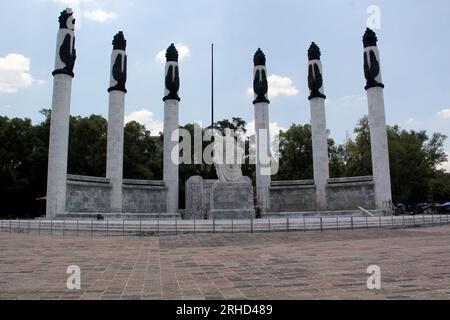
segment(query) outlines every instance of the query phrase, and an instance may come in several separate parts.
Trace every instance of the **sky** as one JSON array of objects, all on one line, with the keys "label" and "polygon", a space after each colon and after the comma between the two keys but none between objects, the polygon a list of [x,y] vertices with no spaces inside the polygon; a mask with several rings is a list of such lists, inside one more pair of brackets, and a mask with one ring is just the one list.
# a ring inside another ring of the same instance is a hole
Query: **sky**
[{"label": "sky", "polygon": [[[364,86],[362,36],[368,23],[372,23],[378,35],[384,84],[387,121],[390,125],[396,124],[405,129],[439,132],[450,136],[450,43],[447,39],[450,28],[450,2],[446,0],[369,0],[321,0],[315,1],[289,0],[177,0],[167,1],[137,0],[18,0],[0,2],[0,116],[31,118],[36,123],[44,120],[39,110],[51,107],[52,83],[59,12],[70,6],[77,15],[77,59],[73,84],[71,114],[85,116],[98,113],[107,118],[110,59],[113,35],[123,30],[128,41],[128,75],[126,105],[126,121],[138,120],[155,134],[163,130],[164,52],[171,43],[175,43],[180,52],[180,67],[181,85],[180,124],[200,122],[210,125],[210,45],[215,43],[215,82],[216,120],[240,116],[252,126],[254,115],[251,91],[254,53],[259,47],[266,53],[270,88],[270,122],[273,131],[289,128],[293,123],[304,124],[310,122],[307,79],[307,49],[314,40],[322,50],[325,92],[327,96],[327,125],[337,143],[344,143],[347,136],[351,135],[358,119],[367,114],[367,101]],[[444,148],[450,153],[450,139]]]}]

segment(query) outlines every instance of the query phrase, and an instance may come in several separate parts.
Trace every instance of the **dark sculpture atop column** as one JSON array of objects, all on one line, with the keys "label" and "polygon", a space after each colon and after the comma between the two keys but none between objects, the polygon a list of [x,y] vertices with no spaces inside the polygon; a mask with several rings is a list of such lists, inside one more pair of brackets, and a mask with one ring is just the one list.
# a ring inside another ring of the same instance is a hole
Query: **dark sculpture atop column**
[{"label": "dark sculpture atop column", "polygon": [[363,41],[364,47],[365,48],[373,46],[377,46],[377,42],[378,40],[376,34],[372,29],[368,28],[367,28],[365,33],[363,37]]},{"label": "dark sculpture atop column", "polygon": [[[117,83],[108,89],[108,92],[115,91],[121,91],[127,93],[126,85],[127,77],[127,56],[123,52],[119,52],[116,57],[112,69],[112,74],[113,80]],[[114,37],[113,44],[113,50],[117,50],[124,51],[126,50],[126,40],[122,31],[121,31]]]},{"label": "dark sculpture atop column", "polygon": [[113,50],[121,50],[125,51],[126,49],[127,42],[124,36],[123,31],[120,31],[115,35],[112,43],[113,45]]},{"label": "dark sculpture atop column", "polygon": [[168,66],[165,81],[165,85],[168,93],[163,99],[163,101],[174,100],[181,101],[181,100],[178,94],[180,87],[180,82],[178,62],[179,54],[174,44],[170,44],[172,45],[167,49],[166,53],[166,57]]},{"label": "dark sculpture atop column", "polygon": [[266,59],[265,55],[261,49],[259,48],[255,54],[254,57],[254,65],[255,67],[260,66],[266,66]]},{"label": "dark sculpture atop column", "polygon": [[268,85],[267,74],[265,66],[266,66],[266,58],[262,50],[258,49],[254,56],[254,63],[256,71],[255,72],[254,81],[253,85],[256,98],[252,104],[263,103],[270,103],[267,97],[268,91],[269,86]]},{"label": "dark sculpture atop column", "polygon": [[65,9],[67,10],[62,11],[59,18],[60,28],[61,29],[65,29],[74,30],[75,20],[73,17],[73,12],[69,9]]},{"label": "dark sculpture atop column", "polygon": [[308,55],[309,61],[316,60],[320,60],[321,54],[320,48],[314,43],[316,42],[312,42],[308,51]]},{"label": "dark sculpture atop column", "polygon": [[320,66],[315,60],[320,60],[321,54],[320,49],[313,41],[308,51],[308,57],[310,62],[309,66],[308,77],[308,85],[311,93],[308,99],[311,100],[315,98],[321,98],[326,99],[326,96],[320,91],[323,87],[323,78]]},{"label": "dark sculpture atop column", "polygon": [[166,54],[167,63],[168,62],[178,62],[179,56],[178,50],[176,48],[174,44],[170,44],[172,45],[167,49]]},{"label": "dark sculpture atop column", "polygon": [[60,67],[55,70],[52,74],[54,76],[58,74],[64,74],[69,76],[74,77],[73,69],[74,69],[76,59],[75,38],[73,31],[74,30],[75,20],[73,17],[73,12],[68,9],[61,12],[59,19],[60,26],[60,30],[58,34],[58,39],[59,53],[58,51],[59,61],[55,64]]},{"label": "dark sculpture atop column", "polygon": [[365,50],[364,55],[364,72],[367,83],[365,89],[367,90],[374,87],[379,87],[384,88],[384,84],[380,81],[380,65],[379,61],[378,54],[373,48],[374,46],[376,50],[378,40],[375,32],[368,27],[363,37],[363,42]]}]

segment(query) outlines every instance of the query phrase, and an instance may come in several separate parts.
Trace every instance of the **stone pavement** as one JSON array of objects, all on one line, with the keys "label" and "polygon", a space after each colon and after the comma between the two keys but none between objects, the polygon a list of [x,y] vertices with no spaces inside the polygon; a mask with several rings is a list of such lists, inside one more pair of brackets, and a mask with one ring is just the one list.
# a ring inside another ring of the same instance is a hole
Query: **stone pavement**
[{"label": "stone pavement", "polygon": [[[54,237],[0,233],[0,299],[450,299],[450,226],[424,229],[392,230],[369,230],[330,232],[243,234],[154,237],[109,237],[90,238]],[[370,265],[379,265],[382,271],[382,291],[368,291],[366,282],[369,275],[365,272]],[[68,265],[78,265],[81,269],[82,290],[69,292],[66,287]]]}]

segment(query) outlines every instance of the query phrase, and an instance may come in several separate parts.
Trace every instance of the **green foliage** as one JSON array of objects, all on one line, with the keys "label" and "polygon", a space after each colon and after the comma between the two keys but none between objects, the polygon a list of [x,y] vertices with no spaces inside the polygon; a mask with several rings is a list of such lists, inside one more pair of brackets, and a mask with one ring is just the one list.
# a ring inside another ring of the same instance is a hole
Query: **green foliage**
[{"label": "green foliage", "polygon": [[[29,217],[45,214],[45,202],[35,200],[46,195],[46,188],[50,118],[51,114],[49,110],[41,110],[45,120],[35,125],[28,119],[0,117],[0,217]],[[450,200],[450,174],[437,168],[448,159],[443,147],[447,136],[437,133],[430,136],[424,131],[419,132],[403,130],[397,126],[387,127],[390,155],[392,184],[394,201],[413,203],[424,202],[442,202]],[[103,117],[96,115],[88,117],[70,117],[70,124],[68,173],[73,174],[93,176],[105,176],[106,166],[107,122]],[[163,180],[163,136],[152,137],[145,127],[135,122],[131,122],[126,125],[124,132],[124,178]],[[350,139],[343,145],[338,145],[329,138],[330,173],[332,177],[359,176],[372,174],[369,120],[365,117],[359,121],[355,129],[355,139]],[[281,180],[313,179],[313,161],[311,129],[309,125],[293,125],[287,131],[280,133],[280,171],[274,179]],[[185,181],[195,174],[209,180],[217,178],[214,166],[203,163],[198,165],[194,164],[181,164],[180,169],[180,206],[184,204]],[[225,128],[246,130],[247,123],[239,118],[217,122],[213,127],[224,133]],[[248,157],[242,168],[244,175],[251,177],[255,182],[255,165],[249,165]],[[184,127],[193,135],[195,125],[189,124]],[[246,155],[249,156],[249,140],[246,139]],[[210,142],[203,142],[202,147],[203,152]],[[192,138],[190,148],[194,151],[194,142]]]}]

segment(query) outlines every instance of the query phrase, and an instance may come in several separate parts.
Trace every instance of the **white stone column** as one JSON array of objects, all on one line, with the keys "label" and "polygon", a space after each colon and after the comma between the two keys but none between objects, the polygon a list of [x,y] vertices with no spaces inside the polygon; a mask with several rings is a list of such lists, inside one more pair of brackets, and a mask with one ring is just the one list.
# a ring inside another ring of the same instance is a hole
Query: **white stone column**
[{"label": "white stone column", "polygon": [[125,97],[127,91],[125,87],[127,75],[126,41],[124,37],[123,32],[119,32],[114,38],[113,43],[113,50],[111,60],[110,89],[108,89],[109,95],[108,137],[107,152],[107,165],[106,176],[110,179],[112,188],[110,208],[112,213],[123,213],[123,198],[122,194],[123,184],[123,167],[124,145],[124,119]]},{"label": "white stone column", "polygon": [[47,206],[46,215],[48,219],[54,219],[57,215],[66,213],[67,168],[69,132],[70,110],[72,80],[74,76],[73,71],[76,58],[74,28],[75,20],[71,9],[67,9],[61,13],[59,18],[60,26],[57,37],[57,41],[54,77],[52,107],[50,131],[48,171],[47,190]]},{"label": "white stone column", "polygon": [[316,188],[316,210],[327,210],[327,202],[326,189],[329,178],[329,165],[328,142],[328,136],[326,122],[326,115],[325,102],[326,96],[324,95],[323,74],[322,64],[320,60],[321,53],[319,47],[313,42],[310,47],[308,53],[309,62],[308,81],[310,92],[309,101],[310,99],[311,119],[312,142],[313,148],[313,157],[314,177]]},{"label": "white stone column", "polygon": [[180,84],[178,58],[178,52],[173,44],[167,50],[166,55],[167,61],[165,69],[165,85],[164,110],[164,180],[168,189],[167,204],[167,213],[178,213],[179,209],[179,133],[179,103],[181,100],[178,95]]},{"label": "white stone column", "polygon": [[254,57],[254,87],[255,99],[253,103],[255,110],[255,133],[256,155],[256,177],[257,205],[262,212],[266,212],[270,209],[269,196],[269,189],[271,185],[271,156],[270,133],[269,106],[270,102],[268,98],[268,87],[266,63],[266,57],[259,48]]},{"label": "white stone column", "polygon": [[372,157],[373,171],[375,186],[376,207],[380,210],[384,209],[388,203],[392,201],[389,155],[385,110],[382,78],[380,64],[380,56],[377,44],[377,38],[375,33],[368,28],[363,38],[364,48],[364,69],[367,82],[366,86],[368,102]]}]

